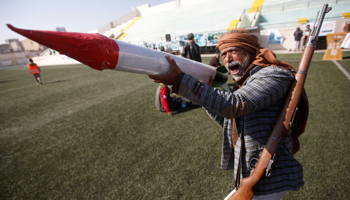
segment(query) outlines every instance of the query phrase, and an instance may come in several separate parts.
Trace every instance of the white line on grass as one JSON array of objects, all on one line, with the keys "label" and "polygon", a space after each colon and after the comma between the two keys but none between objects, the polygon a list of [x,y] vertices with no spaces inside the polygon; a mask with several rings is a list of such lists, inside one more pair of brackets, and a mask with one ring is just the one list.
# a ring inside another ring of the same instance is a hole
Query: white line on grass
[{"label": "white line on grass", "polygon": [[350,79],[350,74],[339,64],[336,60],[332,60],[335,65],[339,68],[348,79],[349,81]]}]

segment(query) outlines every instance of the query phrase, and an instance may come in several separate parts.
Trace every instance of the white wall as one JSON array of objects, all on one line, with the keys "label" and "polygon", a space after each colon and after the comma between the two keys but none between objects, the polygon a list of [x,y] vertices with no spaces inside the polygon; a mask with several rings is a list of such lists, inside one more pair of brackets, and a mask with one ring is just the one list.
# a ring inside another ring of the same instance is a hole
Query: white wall
[{"label": "white wall", "polygon": [[187,6],[200,3],[205,3],[206,1],[210,1],[208,0],[181,0],[181,6]]},{"label": "white wall", "polygon": [[39,66],[43,66],[58,65],[66,65],[77,64],[81,64],[81,63],[71,58],[66,56],[67,55],[61,55],[56,53],[55,55],[47,56],[34,57],[32,58],[35,63]]},{"label": "white wall", "polygon": [[296,29],[294,28],[286,28],[282,29],[278,29],[279,31],[283,36],[283,40],[282,45],[278,44],[267,44],[267,42],[269,35],[269,30],[260,30],[260,45],[263,47],[270,48],[268,49],[275,50],[287,50],[291,49],[294,50],[294,37],[293,35]]},{"label": "white wall", "polygon": [[160,4],[155,6],[151,6],[148,4],[142,5],[135,8],[141,13],[141,16],[146,16],[151,14],[155,14],[161,12],[163,12],[169,10],[175,9],[175,1],[171,1],[171,2]]},{"label": "white wall", "polygon": [[38,52],[31,52],[25,51],[27,52],[18,52],[14,53],[0,54],[0,68],[4,68],[14,66],[23,66],[27,64],[28,63],[27,58],[28,56],[31,57],[36,55],[40,53]]},{"label": "white wall", "polygon": [[344,32],[343,28],[344,28],[346,22],[350,22],[350,18],[345,19],[337,20],[335,26],[335,32]]}]

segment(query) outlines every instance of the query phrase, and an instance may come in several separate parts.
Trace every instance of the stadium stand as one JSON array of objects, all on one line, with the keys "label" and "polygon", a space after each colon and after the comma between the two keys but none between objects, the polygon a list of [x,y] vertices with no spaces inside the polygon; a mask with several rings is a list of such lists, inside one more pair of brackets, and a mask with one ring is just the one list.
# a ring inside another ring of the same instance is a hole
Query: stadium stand
[{"label": "stadium stand", "polygon": [[314,22],[316,17],[315,13],[317,13],[324,4],[327,3],[332,7],[332,11],[326,15],[326,20],[331,20],[342,19],[343,17],[342,13],[348,12],[350,9],[350,1],[341,0],[337,1],[304,1],[288,0],[282,1],[270,0],[266,0],[261,12],[259,20],[259,27],[261,30],[272,29],[276,29],[294,27],[298,27],[298,19],[307,19],[305,23],[309,22]]},{"label": "stadium stand", "polygon": [[240,18],[245,8],[249,8],[253,2],[252,0],[244,1],[240,1],[236,0],[235,2],[224,0],[219,3],[216,1],[208,1],[199,6],[195,4],[178,8],[171,10],[143,17],[127,31],[128,35],[122,39],[125,41],[136,44],[146,42],[158,41],[161,37],[164,38],[166,34],[170,33],[173,36],[177,36],[186,35],[190,32],[195,33],[200,33],[220,31],[226,31],[232,21]]},{"label": "stadium stand", "polygon": [[[191,32],[195,34],[207,34],[223,32],[233,28],[246,28],[258,36],[261,41],[267,39],[270,30],[276,30],[280,31],[284,39],[281,45],[272,45],[268,48],[277,49],[290,49],[293,44],[293,33],[296,27],[315,22],[316,15],[325,3],[332,7],[332,11],[326,15],[325,21],[333,20],[334,28],[332,31],[341,30],[344,23],[350,20],[350,0],[248,0],[244,1],[236,0],[219,0],[215,1],[205,0],[175,0],[171,2],[151,7],[148,4],[132,8],[134,11],[114,21],[97,31],[109,37],[117,39],[137,45],[149,44],[153,44],[166,41],[166,35],[171,36],[171,41],[176,41]],[[201,45],[201,50],[205,51],[206,45]],[[209,52],[215,50],[215,48],[209,48]]]}]

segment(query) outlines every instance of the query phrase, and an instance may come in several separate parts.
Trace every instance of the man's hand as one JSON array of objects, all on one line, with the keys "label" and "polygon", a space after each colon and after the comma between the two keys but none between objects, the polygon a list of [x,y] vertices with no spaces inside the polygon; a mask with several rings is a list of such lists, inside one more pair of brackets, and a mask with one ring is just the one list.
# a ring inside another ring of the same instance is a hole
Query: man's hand
[{"label": "man's hand", "polygon": [[162,83],[166,85],[173,85],[173,83],[175,79],[182,71],[178,66],[174,59],[168,55],[165,56],[165,57],[168,61],[170,65],[170,69],[168,73],[161,75],[146,75],[150,78],[155,82],[158,83]]},{"label": "man's hand", "polygon": [[213,87],[214,83],[214,80],[212,76],[210,76],[209,81],[209,83],[207,85],[211,87]]}]

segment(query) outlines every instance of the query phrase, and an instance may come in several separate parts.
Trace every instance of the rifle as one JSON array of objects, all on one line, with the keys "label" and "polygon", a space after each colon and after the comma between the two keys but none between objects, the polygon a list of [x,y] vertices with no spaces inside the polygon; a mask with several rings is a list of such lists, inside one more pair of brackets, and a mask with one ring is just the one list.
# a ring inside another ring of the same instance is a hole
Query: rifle
[{"label": "rifle", "polygon": [[268,177],[271,175],[273,164],[277,155],[278,150],[284,139],[288,134],[293,124],[293,121],[297,110],[297,106],[300,100],[307,73],[315,48],[318,37],[323,21],[325,14],[329,12],[332,8],[325,4],[318,19],[318,11],[314,25],[313,32],[312,32],[299,64],[297,72],[295,74],[295,78],[292,83],[272,132],[264,148],[257,164],[252,174],[248,177],[242,179],[241,185],[230,193],[224,200],[251,200],[254,195],[253,188],[264,175]]}]

